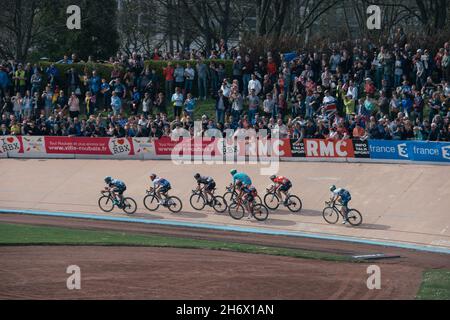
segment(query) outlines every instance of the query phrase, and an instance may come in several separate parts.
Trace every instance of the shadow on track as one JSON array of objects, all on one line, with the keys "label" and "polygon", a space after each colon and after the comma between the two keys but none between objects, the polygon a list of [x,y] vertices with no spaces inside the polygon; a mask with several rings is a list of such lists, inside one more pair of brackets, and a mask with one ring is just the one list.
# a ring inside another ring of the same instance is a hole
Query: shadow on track
[{"label": "shadow on track", "polygon": [[254,220],[251,221],[252,223],[262,225],[284,226],[291,226],[296,225],[296,222],[288,220],[274,219],[269,216],[268,220],[261,222]]}]

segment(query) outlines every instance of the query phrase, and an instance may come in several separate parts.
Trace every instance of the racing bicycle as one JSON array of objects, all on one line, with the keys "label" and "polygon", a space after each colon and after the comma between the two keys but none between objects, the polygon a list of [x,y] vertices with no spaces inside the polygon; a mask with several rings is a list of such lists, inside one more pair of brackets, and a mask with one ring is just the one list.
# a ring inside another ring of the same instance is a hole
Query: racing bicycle
[{"label": "racing bicycle", "polygon": [[281,201],[280,197],[277,195],[277,191],[280,186],[272,185],[266,189],[266,193],[264,197],[264,204],[271,210],[277,210],[281,203],[288,208],[292,212],[300,212],[302,208],[302,202],[298,196],[292,195],[288,192],[286,194],[287,199],[287,203]]},{"label": "racing bicycle", "polygon": [[[226,204],[228,205],[233,203],[237,197],[238,196],[238,192],[234,189],[232,184],[226,187],[225,188],[226,192],[223,195],[223,199],[224,199]],[[256,203],[262,204],[263,203],[262,200],[258,194],[255,198]]]},{"label": "racing bicycle", "polygon": [[[246,210],[250,212],[249,208],[250,204],[245,198],[244,200],[242,196],[236,196],[235,200],[228,206],[228,212],[231,217],[236,220],[239,220],[243,218]],[[256,203],[256,197],[255,197],[252,204],[253,204],[252,209],[250,213],[255,219],[259,221],[263,221],[267,220],[269,213],[267,207],[260,203]]]},{"label": "racing bicycle", "polygon": [[[178,197],[174,196],[167,196],[165,200],[162,200],[157,194],[154,188],[149,189],[151,190],[146,190],[147,195],[144,197],[143,202],[145,207],[150,211],[155,211],[158,209],[160,205],[169,209],[171,212],[176,213],[182,210],[182,203],[180,199]],[[163,202],[163,204],[160,203]]]},{"label": "racing bicycle", "polygon": [[124,197],[121,203],[117,203],[116,197],[114,192],[110,189],[106,189],[101,191],[102,196],[98,199],[98,204],[101,210],[105,212],[111,212],[114,208],[116,206],[124,211],[125,213],[130,215],[135,213],[137,209],[137,205],[134,199],[128,197]]},{"label": "racing bicycle", "polygon": [[[206,205],[212,207],[215,211],[219,213],[223,213],[227,208],[227,204],[222,196],[212,196],[214,197],[208,201],[208,197],[203,187],[195,189],[197,190],[192,190],[192,194],[190,198],[190,203],[193,208],[198,211],[203,210]],[[214,188],[212,192],[213,195],[216,189]]]},{"label": "racing bicycle", "polygon": [[[325,201],[326,206],[323,210],[323,217],[327,223],[332,224],[337,224],[340,215],[344,220],[344,216],[337,206],[343,206],[336,204],[336,201],[330,201]],[[347,213],[347,221],[353,226],[357,226],[361,225],[363,219],[361,213],[357,210],[348,208]]]}]

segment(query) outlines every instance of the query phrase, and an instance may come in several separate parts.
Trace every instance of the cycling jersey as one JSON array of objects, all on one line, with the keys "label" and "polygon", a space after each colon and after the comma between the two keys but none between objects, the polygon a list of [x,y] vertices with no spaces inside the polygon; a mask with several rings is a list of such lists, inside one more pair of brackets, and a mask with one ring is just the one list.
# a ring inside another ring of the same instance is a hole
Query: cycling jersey
[{"label": "cycling jersey", "polygon": [[124,182],[116,179],[112,179],[110,183],[109,184],[110,187],[125,188],[126,188],[126,186]]},{"label": "cycling jersey", "polygon": [[349,191],[345,189],[341,188],[339,188],[335,190],[334,189],[333,193],[335,196],[339,196],[341,200],[339,201],[343,204],[342,205],[346,206],[351,199],[351,195]]},{"label": "cycling jersey", "polygon": [[119,194],[123,194],[126,189],[126,187],[125,183],[121,181],[116,179],[112,179],[110,183],[109,182],[109,187],[114,189],[113,190],[113,191],[119,193]]},{"label": "cycling jersey", "polygon": [[167,180],[163,178],[157,178],[152,182],[154,183],[154,187],[157,188],[159,186],[163,187],[167,187],[170,186],[170,182]]},{"label": "cycling jersey", "polygon": [[233,175],[233,183],[237,182],[235,181],[237,180],[241,181],[244,185],[251,185],[252,183],[251,179],[250,178],[247,174],[243,173],[235,173],[237,174]]},{"label": "cycling jersey", "polygon": [[290,180],[283,176],[279,176],[275,178],[274,181],[276,183],[284,185],[290,182]]},{"label": "cycling jersey", "polygon": [[202,176],[198,179],[197,180],[198,184],[203,184],[207,185],[211,183],[215,182],[213,178],[208,176],[209,177],[203,176]]}]

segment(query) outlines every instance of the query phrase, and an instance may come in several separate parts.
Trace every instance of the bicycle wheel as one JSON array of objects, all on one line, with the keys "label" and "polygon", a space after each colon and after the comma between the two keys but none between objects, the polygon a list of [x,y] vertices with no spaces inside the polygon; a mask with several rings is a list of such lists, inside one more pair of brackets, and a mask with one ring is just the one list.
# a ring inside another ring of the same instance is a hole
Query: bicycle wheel
[{"label": "bicycle wheel", "polygon": [[323,217],[327,223],[332,224],[336,224],[339,218],[339,214],[334,208],[330,207],[326,207],[323,211]]},{"label": "bicycle wheel", "polygon": [[290,195],[288,198],[288,203],[287,208],[292,212],[300,212],[302,208],[302,203],[300,199],[300,198],[294,195]]},{"label": "bicycle wheel", "polygon": [[137,209],[137,205],[135,200],[129,197],[123,199],[123,206],[122,210],[126,213],[130,215],[135,213]]},{"label": "bicycle wheel", "polygon": [[264,197],[264,202],[265,206],[271,210],[276,210],[279,206],[279,201],[280,203],[278,196],[274,193],[267,193]]},{"label": "bicycle wheel", "polygon": [[234,200],[236,197],[236,193],[234,192],[226,192],[225,194],[224,192],[223,198],[225,201],[227,205],[231,205],[234,201]]},{"label": "bicycle wheel", "polygon": [[203,195],[199,193],[194,193],[196,194],[192,194],[190,198],[190,203],[193,209],[194,207],[194,209],[199,211],[203,209],[204,209],[205,205],[206,205],[206,201],[203,196]]},{"label": "bicycle wheel", "polygon": [[111,212],[114,208],[115,205],[114,204],[113,200],[108,196],[103,196],[99,198],[98,203],[99,206],[102,211],[107,212]]},{"label": "bicycle wheel", "polygon": [[260,204],[261,204],[262,206],[263,202],[260,196],[258,195],[257,195],[254,197],[255,203]]},{"label": "bicycle wheel", "polygon": [[252,212],[253,217],[257,220],[259,221],[263,221],[267,220],[269,212],[267,208],[267,207],[261,204],[254,204]]},{"label": "bicycle wheel", "polygon": [[214,210],[219,213],[223,213],[227,208],[227,205],[223,197],[221,196],[215,196],[213,200],[214,201],[213,206]]},{"label": "bicycle wheel", "polygon": [[145,195],[143,202],[144,206],[150,211],[156,211],[159,207],[159,201],[156,195],[150,194],[146,196]]},{"label": "bicycle wheel", "polygon": [[228,212],[231,217],[236,220],[239,220],[243,218],[245,211],[243,206],[234,202],[228,206]]},{"label": "bicycle wheel", "polygon": [[167,200],[168,202],[168,207],[170,211],[174,213],[178,213],[182,208],[182,203],[180,199],[178,197],[174,196],[170,196]]},{"label": "bicycle wheel", "polygon": [[354,209],[352,209],[348,211],[347,216],[349,223],[353,226],[357,226],[361,225],[363,219],[361,214],[358,210]]}]

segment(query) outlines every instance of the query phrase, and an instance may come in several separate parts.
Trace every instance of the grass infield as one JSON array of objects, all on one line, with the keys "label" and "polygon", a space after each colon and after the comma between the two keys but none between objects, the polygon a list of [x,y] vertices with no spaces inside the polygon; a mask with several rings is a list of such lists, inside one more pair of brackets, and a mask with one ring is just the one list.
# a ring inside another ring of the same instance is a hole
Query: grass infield
[{"label": "grass infield", "polygon": [[416,298],[422,300],[450,300],[450,270],[442,269],[431,269],[423,272],[423,276],[422,283]]},{"label": "grass infield", "polygon": [[68,228],[36,226],[12,224],[0,223],[0,245],[70,245],[91,246],[95,245],[106,246],[134,246],[165,247],[214,250],[222,250],[246,253],[263,254],[308,259],[343,262],[358,262],[349,256],[313,251],[285,248],[226,242],[162,236],[154,235],[145,235],[121,232],[82,230]]}]

